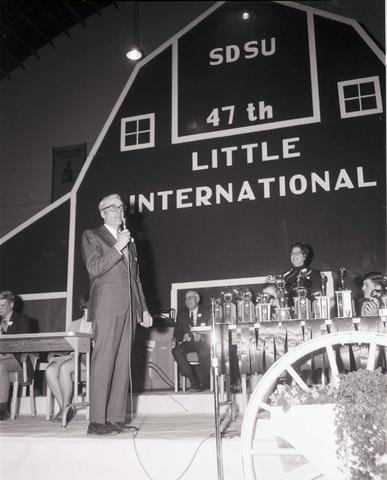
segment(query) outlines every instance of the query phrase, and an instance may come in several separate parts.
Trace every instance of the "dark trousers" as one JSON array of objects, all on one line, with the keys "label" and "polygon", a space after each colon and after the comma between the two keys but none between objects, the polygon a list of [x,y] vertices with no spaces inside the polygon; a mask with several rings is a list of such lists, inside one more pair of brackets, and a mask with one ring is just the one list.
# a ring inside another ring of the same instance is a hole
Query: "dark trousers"
[{"label": "dark trousers", "polygon": [[210,347],[206,342],[202,341],[194,342],[196,341],[190,341],[186,342],[183,342],[172,349],[172,353],[178,366],[180,372],[183,376],[188,377],[191,382],[195,375],[191,365],[187,359],[187,353],[196,352],[199,360],[199,366],[197,369],[197,380],[199,384],[209,385],[210,375]]},{"label": "dark trousers", "polygon": [[91,359],[90,398],[90,421],[104,424],[106,421],[115,422],[125,421],[126,408],[130,375],[129,370],[129,356],[131,352],[131,342],[135,332],[131,332],[130,320],[128,314],[123,316],[110,319],[96,319],[94,327],[94,335],[95,345]]}]

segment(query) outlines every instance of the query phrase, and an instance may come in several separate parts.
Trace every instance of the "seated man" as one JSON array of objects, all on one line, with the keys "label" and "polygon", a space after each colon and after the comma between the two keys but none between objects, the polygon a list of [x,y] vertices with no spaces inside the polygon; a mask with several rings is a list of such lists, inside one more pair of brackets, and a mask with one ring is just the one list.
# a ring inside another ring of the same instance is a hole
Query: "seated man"
[{"label": "seated man", "polygon": [[380,272],[370,272],[365,275],[363,279],[362,286],[363,296],[361,304],[361,316],[379,316],[379,301],[371,294],[375,290],[384,290],[386,285],[386,281],[384,275]]},{"label": "seated man", "polygon": [[[45,374],[47,382],[53,394],[59,405],[60,409],[58,413],[52,420],[60,422],[62,419],[62,411],[72,402],[73,390],[73,374],[75,370],[75,366],[74,351],[67,355],[54,356],[50,361],[46,369]],[[83,313],[83,317],[77,320],[72,321],[68,331],[92,334],[92,323],[88,321],[87,313],[88,303],[88,294],[84,294],[79,297],[79,307]],[[67,414],[67,422],[71,420],[74,414],[74,410],[70,409]],[[84,354],[81,361],[81,371],[85,371],[86,367]]]},{"label": "seated man", "polygon": [[[198,292],[191,290],[186,292],[185,297],[185,303],[186,309],[177,312],[176,322],[174,331],[174,335],[176,346],[172,349],[172,353],[178,366],[180,373],[189,379],[191,386],[191,391],[201,391],[210,388],[210,347],[207,335],[203,335],[196,332],[191,332],[191,326],[199,326],[203,323],[208,324],[209,318],[209,313],[204,311],[199,305],[200,299]],[[199,359],[199,365],[195,373],[187,358],[187,353],[196,352]]]},{"label": "seated man", "polygon": [[[31,329],[30,321],[25,315],[13,311],[15,302],[15,295],[10,291],[4,290],[0,292],[0,316],[1,320],[0,329],[0,335],[30,333]],[[10,385],[9,372],[22,372],[21,354],[0,354],[0,420],[7,420],[10,416],[8,408],[9,389]]]}]

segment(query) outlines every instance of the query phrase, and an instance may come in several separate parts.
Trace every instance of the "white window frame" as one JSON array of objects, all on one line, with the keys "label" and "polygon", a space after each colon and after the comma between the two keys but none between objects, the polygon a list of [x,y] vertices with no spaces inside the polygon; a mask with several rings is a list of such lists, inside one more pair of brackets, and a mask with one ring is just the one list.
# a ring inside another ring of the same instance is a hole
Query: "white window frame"
[{"label": "white window frame", "polygon": [[[341,118],[349,118],[353,117],[369,115],[383,112],[383,107],[379,79],[378,75],[377,76],[369,77],[351,80],[346,81],[338,82],[338,91],[340,108],[340,112]],[[371,97],[375,97],[376,101],[376,108],[369,109],[350,112],[346,112],[345,103],[346,100],[355,99],[359,99],[361,108],[361,98]],[[359,89],[360,85],[366,83],[373,83],[375,92],[374,94],[364,95],[360,95],[360,91]],[[349,85],[358,86],[358,96],[345,98],[344,95],[344,87]]]},{"label": "white window frame", "polygon": [[[120,137],[120,152],[155,147],[155,116],[154,112],[149,114],[146,114],[122,118],[121,120]],[[149,132],[150,136],[149,142],[143,143],[138,143],[138,134],[148,132]],[[138,130],[139,121],[144,119],[149,120],[149,129],[143,130]],[[126,131],[126,124],[136,122],[136,131],[128,133]],[[136,144],[128,145],[126,143],[126,136],[136,135]]]}]

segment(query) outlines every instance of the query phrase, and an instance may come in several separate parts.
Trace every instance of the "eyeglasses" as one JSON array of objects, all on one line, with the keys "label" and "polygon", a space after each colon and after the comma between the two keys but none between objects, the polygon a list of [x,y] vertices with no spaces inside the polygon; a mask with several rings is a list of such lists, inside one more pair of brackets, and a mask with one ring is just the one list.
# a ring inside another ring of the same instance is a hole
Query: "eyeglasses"
[{"label": "eyeglasses", "polygon": [[107,206],[101,209],[101,211],[106,210],[108,210],[112,212],[124,211],[124,205],[122,204],[118,206],[114,204]]}]

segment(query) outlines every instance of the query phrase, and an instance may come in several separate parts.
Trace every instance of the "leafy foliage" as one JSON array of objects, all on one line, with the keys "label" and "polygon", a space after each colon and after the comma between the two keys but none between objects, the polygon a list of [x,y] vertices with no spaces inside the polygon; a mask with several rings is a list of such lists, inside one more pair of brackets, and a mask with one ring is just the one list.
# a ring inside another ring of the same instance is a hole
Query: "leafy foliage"
[{"label": "leafy foliage", "polygon": [[362,369],[361,370],[340,375],[340,381],[337,388],[329,385],[314,385],[306,391],[296,385],[279,385],[270,397],[271,405],[281,406],[285,411],[295,405],[335,403],[335,429],[338,448],[337,453],[343,475],[343,480],[380,480],[387,479],[387,443],[386,439],[387,423],[386,375],[382,374],[380,369],[373,371]]},{"label": "leafy foliage", "polygon": [[278,385],[275,391],[271,394],[270,399],[271,404],[277,406],[282,406],[286,412],[292,405],[319,404],[332,403],[335,401],[335,388],[329,385],[314,385],[307,390],[303,390],[298,384],[290,385],[284,384],[286,385]]},{"label": "leafy foliage", "polygon": [[385,377],[380,370],[372,371],[362,369],[355,372],[340,375],[340,381],[336,394],[335,418],[336,434],[338,442],[338,456],[341,461],[342,471],[346,478],[352,480],[381,480],[386,477],[386,420],[387,410]]}]

